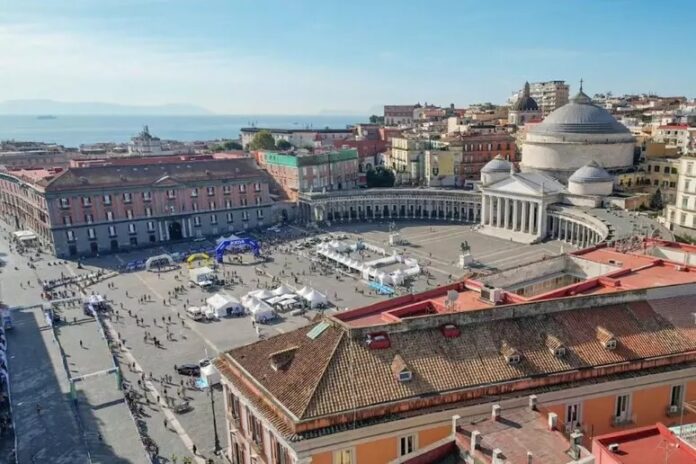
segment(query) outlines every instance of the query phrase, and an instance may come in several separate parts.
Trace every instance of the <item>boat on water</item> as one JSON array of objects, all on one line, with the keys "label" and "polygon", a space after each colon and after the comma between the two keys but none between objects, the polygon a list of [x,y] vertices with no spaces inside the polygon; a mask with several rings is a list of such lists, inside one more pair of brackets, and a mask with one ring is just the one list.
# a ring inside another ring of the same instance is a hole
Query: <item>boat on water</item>
[{"label": "boat on water", "polygon": [[51,115],[41,115],[37,116],[37,119],[42,120],[48,120],[57,119],[57,116]]}]

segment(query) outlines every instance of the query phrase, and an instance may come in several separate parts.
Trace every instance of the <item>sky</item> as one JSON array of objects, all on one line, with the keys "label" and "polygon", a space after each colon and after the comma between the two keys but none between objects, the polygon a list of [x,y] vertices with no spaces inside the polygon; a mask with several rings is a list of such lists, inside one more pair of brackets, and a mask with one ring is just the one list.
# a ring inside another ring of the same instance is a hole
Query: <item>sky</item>
[{"label": "sky", "polygon": [[458,106],[487,101],[502,103],[526,81],[567,80],[574,94],[582,77],[588,94],[601,92],[628,93],[650,92],[696,97],[696,36],[693,32],[696,2],[689,0],[659,2],[640,0],[552,0],[548,1],[468,0],[83,0],[0,0],[0,101],[16,99],[45,99],[151,105],[181,103],[198,105],[220,114],[316,114],[320,113],[367,114],[379,112],[382,105],[422,102]]}]

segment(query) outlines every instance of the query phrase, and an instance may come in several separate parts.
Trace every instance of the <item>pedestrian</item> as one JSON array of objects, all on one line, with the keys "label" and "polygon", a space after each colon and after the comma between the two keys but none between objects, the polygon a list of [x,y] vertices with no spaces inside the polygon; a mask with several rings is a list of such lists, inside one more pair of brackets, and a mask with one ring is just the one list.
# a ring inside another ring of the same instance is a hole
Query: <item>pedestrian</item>
[{"label": "pedestrian", "polygon": [[195,444],[192,445],[192,450],[194,455],[197,455],[197,448]]},{"label": "pedestrian", "polygon": [[164,428],[167,429],[168,429],[168,422],[166,418],[163,421]]},{"label": "pedestrian", "polygon": [[83,347],[83,341],[81,340],[79,340],[79,344],[82,349]]}]

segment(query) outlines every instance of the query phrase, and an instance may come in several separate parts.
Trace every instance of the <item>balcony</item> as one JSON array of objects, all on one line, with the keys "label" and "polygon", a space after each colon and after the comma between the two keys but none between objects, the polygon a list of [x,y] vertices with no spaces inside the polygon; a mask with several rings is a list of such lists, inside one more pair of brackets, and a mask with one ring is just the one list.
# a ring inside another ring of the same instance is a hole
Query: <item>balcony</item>
[{"label": "balcony", "polygon": [[682,414],[682,407],[678,405],[670,405],[665,408],[665,413],[666,417],[676,417]]},{"label": "balcony", "polygon": [[636,416],[617,417],[613,416],[611,419],[611,425],[614,427],[621,427],[631,425],[635,423],[636,422],[635,417]]}]

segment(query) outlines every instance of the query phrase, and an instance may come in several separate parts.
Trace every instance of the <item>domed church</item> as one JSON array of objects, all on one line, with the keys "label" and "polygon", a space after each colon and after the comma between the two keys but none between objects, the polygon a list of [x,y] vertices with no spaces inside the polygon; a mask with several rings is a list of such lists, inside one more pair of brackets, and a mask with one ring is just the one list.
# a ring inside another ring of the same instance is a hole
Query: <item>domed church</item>
[{"label": "domed church", "polygon": [[542,113],[537,103],[530,95],[530,86],[528,82],[525,82],[523,93],[515,102],[509,111],[508,118],[508,123],[521,126],[529,122],[539,120],[541,117]]},{"label": "domed church", "polygon": [[[544,120],[527,131],[519,173],[514,164],[498,156],[481,169],[481,232],[522,243],[532,243],[551,238],[562,239],[571,237],[571,243],[581,246],[596,242],[601,235],[595,232],[604,227],[586,211],[604,208],[613,201],[614,173],[634,167],[634,139],[629,130],[615,119],[609,112],[593,103],[590,97],[583,92],[581,80],[580,91],[569,103],[555,110]],[[535,101],[529,96],[529,86],[525,84],[525,92],[511,109],[511,115],[515,117],[538,108]]]},{"label": "domed church", "polygon": [[520,167],[523,172],[537,172],[547,174],[565,184],[574,171],[593,161],[609,172],[630,168],[634,163],[634,138],[626,127],[620,123],[606,110],[594,104],[589,96],[584,93],[581,85],[579,93],[568,103],[552,112],[544,121],[528,130],[522,152],[522,159]]}]

